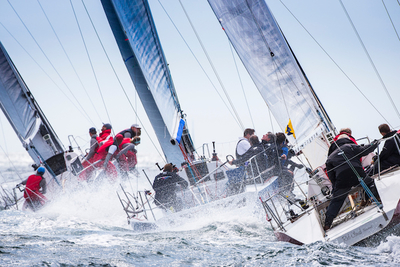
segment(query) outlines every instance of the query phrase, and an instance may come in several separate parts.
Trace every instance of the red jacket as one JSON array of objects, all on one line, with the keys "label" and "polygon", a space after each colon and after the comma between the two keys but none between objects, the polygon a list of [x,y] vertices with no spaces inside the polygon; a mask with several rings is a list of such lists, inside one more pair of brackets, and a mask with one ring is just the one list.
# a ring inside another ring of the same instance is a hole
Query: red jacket
[{"label": "red jacket", "polygon": [[354,143],[358,145],[354,137],[348,133],[346,132],[341,132],[336,136],[334,137],[334,141],[337,141],[339,136],[343,134],[346,134],[350,139]]},{"label": "red jacket", "polygon": [[34,174],[30,176],[29,176],[26,183],[26,186],[24,194],[24,198],[33,197],[31,196],[36,195],[32,192],[38,193],[40,188],[40,183],[44,177]]},{"label": "red jacket", "polygon": [[121,149],[122,151],[122,147],[123,145],[131,142],[131,139],[129,138],[124,138],[122,142],[120,143],[118,147],[120,151]]},{"label": "red jacket", "polygon": [[93,162],[95,162],[99,160],[104,160],[106,157],[108,153],[108,149],[114,142],[112,138],[111,138],[102,145],[99,148],[94,156],[94,158]]},{"label": "red jacket", "polygon": [[111,135],[111,129],[107,129],[103,131],[99,134],[99,136],[101,139],[101,141],[105,140],[110,136],[110,138],[113,139]]}]

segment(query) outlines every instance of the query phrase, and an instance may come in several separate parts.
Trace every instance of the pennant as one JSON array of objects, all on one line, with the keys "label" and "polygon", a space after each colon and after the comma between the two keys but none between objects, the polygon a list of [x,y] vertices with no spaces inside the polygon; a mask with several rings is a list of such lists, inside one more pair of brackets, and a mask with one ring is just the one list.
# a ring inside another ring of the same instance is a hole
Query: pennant
[{"label": "pennant", "polygon": [[291,135],[293,135],[294,138],[296,138],[294,130],[292,124],[291,120],[290,118],[287,126],[285,132],[288,136]]}]

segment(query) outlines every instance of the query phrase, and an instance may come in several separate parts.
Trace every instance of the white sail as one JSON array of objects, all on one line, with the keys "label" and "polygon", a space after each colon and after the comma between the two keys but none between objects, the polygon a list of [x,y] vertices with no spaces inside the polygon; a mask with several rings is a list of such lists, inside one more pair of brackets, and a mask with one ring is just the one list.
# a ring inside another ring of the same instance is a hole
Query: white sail
[{"label": "white sail", "polygon": [[[324,138],[323,133],[331,132],[333,127],[323,108],[308,81],[274,18],[264,0],[208,0],[210,5],[258,89],[283,131],[289,136],[289,141],[294,144],[296,153],[302,150],[313,167],[319,166],[324,162],[329,143]],[[308,147],[312,147],[313,153],[307,153]]]}]

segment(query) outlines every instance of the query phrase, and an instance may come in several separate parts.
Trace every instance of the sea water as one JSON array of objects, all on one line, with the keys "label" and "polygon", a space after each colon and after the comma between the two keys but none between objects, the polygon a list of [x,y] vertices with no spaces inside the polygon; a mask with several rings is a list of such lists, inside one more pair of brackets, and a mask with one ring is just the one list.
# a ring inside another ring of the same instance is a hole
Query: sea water
[{"label": "sea water", "polygon": [[[13,209],[0,211],[0,266],[334,266],[400,266],[400,231],[398,227],[393,229],[393,233],[374,244],[361,246],[350,246],[332,243],[318,243],[302,246],[277,241],[260,207],[256,204],[243,207],[231,207],[206,213],[203,217],[184,220],[176,224],[162,227],[154,232],[144,233],[135,233],[127,223],[126,217],[116,193],[119,189],[119,184],[105,182],[95,186],[85,185],[70,191],[60,193],[46,206],[35,213]],[[139,175],[136,180],[124,181],[127,190],[134,190],[138,187],[149,187],[146,178]],[[8,182],[16,184],[7,177]]]}]

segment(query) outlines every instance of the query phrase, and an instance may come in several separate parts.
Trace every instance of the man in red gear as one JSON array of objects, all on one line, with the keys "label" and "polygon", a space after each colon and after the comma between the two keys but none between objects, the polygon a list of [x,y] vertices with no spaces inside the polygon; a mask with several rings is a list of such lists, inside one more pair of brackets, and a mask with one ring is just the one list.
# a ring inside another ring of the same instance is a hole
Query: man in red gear
[{"label": "man in red gear", "polygon": [[25,208],[30,208],[35,211],[42,207],[48,199],[42,194],[45,194],[47,189],[46,180],[42,177],[45,172],[45,167],[39,167],[36,172],[36,174],[31,175],[25,180],[16,186],[19,187],[20,184],[25,185],[25,189],[24,194],[25,202],[23,206]]},{"label": "man in red gear", "polygon": [[113,138],[111,134],[111,130],[112,128],[111,124],[107,123],[102,126],[101,131],[99,135],[100,139],[101,137],[102,143],[99,145],[101,145],[110,140],[110,139],[113,140]]}]

